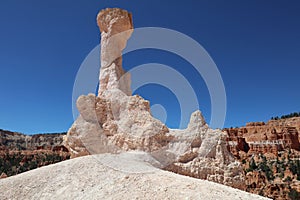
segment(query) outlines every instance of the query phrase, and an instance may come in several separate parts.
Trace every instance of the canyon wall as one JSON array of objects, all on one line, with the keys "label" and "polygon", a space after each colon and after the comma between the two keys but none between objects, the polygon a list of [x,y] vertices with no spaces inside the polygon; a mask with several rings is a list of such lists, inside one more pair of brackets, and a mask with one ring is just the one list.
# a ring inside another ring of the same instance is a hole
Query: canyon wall
[{"label": "canyon wall", "polygon": [[299,151],[300,149],[299,137],[300,125],[300,117],[294,117],[294,118],[275,120],[271,120],[266,123],[262,122],[253,122],[247,123],[244,127],[224,129],[228,136],[227,142],[230,150],[235,156],[239,156],[239,151],[245,152],[249,154],[257,153],[261,153],[265,154],[268,153],[272,155],[277,156],[279,152],[285,149],[293,149]]}]

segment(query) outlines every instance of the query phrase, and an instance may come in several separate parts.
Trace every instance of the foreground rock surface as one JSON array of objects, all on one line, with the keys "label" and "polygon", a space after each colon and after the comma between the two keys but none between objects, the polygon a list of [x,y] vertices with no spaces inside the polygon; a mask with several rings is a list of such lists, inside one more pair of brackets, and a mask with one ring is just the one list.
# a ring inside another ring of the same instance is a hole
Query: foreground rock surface
[{"label": "foreground rock surface", "polygon": [[[100,155],[86,156],[66,161],[36,169],[28,172],[0,180],[0,189],[1,187],[0,199],[6,200],[7,199],[208,199],[222,199],[227,200],[241,199],[245,200],[256,199],[267,199],[260,196],[252,194],[212,182],[192,178],[157,169],[142,160],[139,154],[126,153],[118,155],[104,154]],[[109,166],[105,165],[105,162],[114,164]],[[148,157],[144,155],[143,158]]]},{"label": "foreground rock surface", "polygon": [[97,22],[101,32],[101,66],[99,80],[100,84],[98,96],[91,94],[84,96],[80,96],[77,101],[77,105],[80,115],[69,130],[65,142],[66,147],[68,148],[73,158],[85,155],[93,154],[112,153],[119,153],[133,150],[147,152],[156,160],[155,166],[174,172],[185,175],[208,180],[223,184],[237,188],[244,189],[244,174],[241,165],[232,155],[228,150],[226,144],[226,135],[220,130],[213,130],[209,128],[200,111],[196,111],[191,115],[190,122],[187,129],[181,130],[171,130],[164,124],[160,121],[152,117],[150,110],[150,102],[137,95],[132,96],[130,88],[130,75],[123,70],[122,65],[122,52],[133,30],[133,25],[131,15],[126,11],[117,8],[101,10],[97,18]]}]

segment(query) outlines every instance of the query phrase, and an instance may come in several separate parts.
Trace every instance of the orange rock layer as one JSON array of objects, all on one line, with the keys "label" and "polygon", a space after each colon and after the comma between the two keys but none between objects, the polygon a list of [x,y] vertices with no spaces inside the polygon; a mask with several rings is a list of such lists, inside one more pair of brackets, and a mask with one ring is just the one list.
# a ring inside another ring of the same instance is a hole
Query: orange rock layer
[{"label": "orange rock layer", "polygon": [[263,154],[270,153],[276,156],[278,155],[278,152],[288,149],[300,150],[299,136],[300,128],[300,117],[295,117],[293,118],[277,120],[271,120],[266,123],[262,122],[255,122],[247,123],[245,127],[224,129],[228,136],[227,140],[229,149],[235,156],[239,157],[239,152],[242,151],[248,154],[254,154],[261,153]]}]

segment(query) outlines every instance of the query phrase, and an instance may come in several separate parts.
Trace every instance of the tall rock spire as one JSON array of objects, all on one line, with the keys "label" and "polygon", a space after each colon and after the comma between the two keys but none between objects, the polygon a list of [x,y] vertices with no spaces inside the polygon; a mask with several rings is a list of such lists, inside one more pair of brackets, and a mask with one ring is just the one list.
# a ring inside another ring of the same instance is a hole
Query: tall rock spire
[{"label": "tall rock spire", "polygon": [[109,8],[104,10],[100,11],[97,17],[97,23],[99,27],[101,34],[101,65],[99,81],[100,81],[100,87],[98,92],[99,96],[104,95],[104,92],[111,89],[119,89],[127,95],[131,95],[130,82],[130,75],[125,73],[122,67],[122,50],[126,47],[127,41],[130,37],[133,30],[132,15],[128,12],[124,10],[117,8]]}]

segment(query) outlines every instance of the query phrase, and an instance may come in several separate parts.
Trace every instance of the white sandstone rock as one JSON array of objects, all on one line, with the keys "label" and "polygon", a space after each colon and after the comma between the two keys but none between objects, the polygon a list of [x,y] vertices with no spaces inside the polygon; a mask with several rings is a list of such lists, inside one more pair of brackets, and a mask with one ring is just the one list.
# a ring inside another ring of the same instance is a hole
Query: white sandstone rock
[{"label": "white sandstone rock", "polygon": [[98,15],[97,20],[101,33],[101,58],[100,81],[99,92],[97,98],[93,93],[86,96],[82,96],[78,98],[77,105],[80,115],[69,130],[65,142],[66,147],[70,150],[72,157],[76,157],[89,154],[116,153],[135,150],[149,153],[158,164],[159,167],[168,170],[185,175],[208,180],[239,188],[244,188],[244,174],[241,166],[227,150],[225,134],[220,130],[216,130],[210,129],[200,111],[195,111],[191,116],[190,122],[187,129],[181,130],[169,129],[160,121],[152,117],[150,110],[150,105],[148,101],[137,95],[131,96],[130,83],[130,76],[126,74],[122,67],[122,51],[125,47],[126,43],[132,32],[133,28],[131,16],[128,12],[120,9],[108,9],[101,11]]}]

